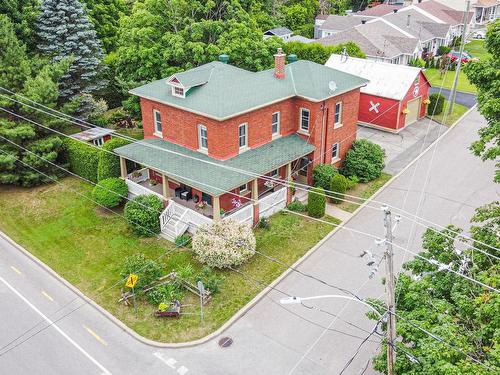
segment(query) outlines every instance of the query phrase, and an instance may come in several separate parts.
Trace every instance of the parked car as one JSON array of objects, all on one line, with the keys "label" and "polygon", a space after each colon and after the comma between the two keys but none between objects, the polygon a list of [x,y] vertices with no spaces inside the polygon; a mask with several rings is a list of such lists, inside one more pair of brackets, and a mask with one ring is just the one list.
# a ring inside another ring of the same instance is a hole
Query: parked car
[{"label": "parked car", "polygon": [[486,35],[486,31],[485,29],[481,29],[476,31],[475,31],[471,33],[472,38],[475,39],[484,39]]},{"label": "parked car", "polygon": [[[460,52],[458,51],[452,51],[447,54],[447,55],[451,60],[453,62],[457,61],[460,56]],[[462,63],[468,63],[468,62],[473,60],[473,59],[473,57],[465,51],[462,54],[462,60],[461,58]],[[474,59],[474,60],[478,60],[476,59]]]}]

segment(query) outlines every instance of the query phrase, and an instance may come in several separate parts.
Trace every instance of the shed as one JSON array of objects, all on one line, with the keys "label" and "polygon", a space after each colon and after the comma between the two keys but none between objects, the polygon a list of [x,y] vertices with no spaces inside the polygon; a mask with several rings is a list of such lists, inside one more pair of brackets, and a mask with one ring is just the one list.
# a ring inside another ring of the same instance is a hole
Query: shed
[{"label": "shed", "polygon": [[425,117],[426,113],[430,84],[423,74],[422,69],[414,67],[387,63],[364,59],[349,57],[333,54],[326,63],[326,66],[371,80],[368,84],[360,89],[361,91],[359,106],[358,124],[395,132],[399,132],[407,126]]},{"label": "shed", "polygon": [[94,127],[78,133],[72,134],[71,137],[77,140],[92,143],[97,146],[101,146],[112,138],[112,134],[116,131],[112,129],[103,128],[99,127]]}]

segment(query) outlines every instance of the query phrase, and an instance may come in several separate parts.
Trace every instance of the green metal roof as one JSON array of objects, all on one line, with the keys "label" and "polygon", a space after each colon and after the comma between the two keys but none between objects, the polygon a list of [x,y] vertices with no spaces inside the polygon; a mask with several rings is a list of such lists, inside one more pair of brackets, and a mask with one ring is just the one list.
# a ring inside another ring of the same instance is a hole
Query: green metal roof
[{"label": "green metal roof", "polygon": [[260,147],[244,152],[237,156],[224,161],[217,160],[206,155],[160,139],[150,139],[140,141],[115,149],[116,153],[128,159],[162,172],[174,179],[209,194],[217,196],[222,194],[226,191],[234,189],[252,180],[252,176],[220,167],[218,165],[263,175],[270,172],[315,150],[314,146],[308,143],[298,135],[294,134],[289,136],[279,138]]},{"label": "green metal roof", "polygon": [[[218,120],[222,120],[295,96],[303,97],[313,101],[321,101],[325,99],[354,89],[363,86],[368,83],[366,79],[330,68],[310,61],[301,60],[285,65],[285,79],[278,79],[274,77],[274,69],[258,72],[252,72],[216,61],[201,66],[172,76],[168,78],[155,81],[131,90],[132,94],[177,107]],[[169,79],[175,77],[186,87],[193,86],[186,98],[173,96],[167,83]],[[335,81],[337,88],[334,92],[329,90],[329,81]]]}]

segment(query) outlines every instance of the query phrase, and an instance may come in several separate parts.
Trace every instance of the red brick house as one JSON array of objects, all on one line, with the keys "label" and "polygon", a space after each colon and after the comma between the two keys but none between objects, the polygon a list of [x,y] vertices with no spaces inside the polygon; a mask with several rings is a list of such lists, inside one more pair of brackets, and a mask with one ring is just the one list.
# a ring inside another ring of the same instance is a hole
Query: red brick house
[{"label": "red brick house", "polygon": [[[291,200],[290,192],[275,183],[259,177],[266,176],[283,180],[291,180],[293,176],[303,183],[312,183],[312,166],[322,163],[339,164],[355,139],[360,89],[368,80],[308,61],[297,61],[292,55],[286,65],[285,56],[280,49],[275,56],[275,69],[258,72],[251,72],[227,64],[228,56],[220,55],[221,59],[130,90],[140,98],[145,140],[116,149],[122,160],[122,177],[126,179],[132,194],[140,194],[147,190],[154,190],[169,202],[173,201],[177,211],[169,214],[166,227],[184,214],[184,224],[178,224],[175,235],[185,230],[212,219],[231,216],[244,221],[256,222],[261,215],[274,212],[273,207],[269,206],[269,196],[275,194],[282,206]],[[126,160],[135,162],[138,170],[128,171]],[[200,202],[207,202],[207,207],[200,209]]]}]

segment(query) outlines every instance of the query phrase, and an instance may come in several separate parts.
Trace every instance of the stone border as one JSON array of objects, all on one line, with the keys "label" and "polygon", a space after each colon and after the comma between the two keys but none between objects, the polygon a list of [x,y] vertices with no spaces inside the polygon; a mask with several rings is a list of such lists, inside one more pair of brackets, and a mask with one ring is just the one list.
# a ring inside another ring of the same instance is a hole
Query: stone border
[{"label": "stone border", "polygon": [[[197,346],[208,342],[220,335],[229,328],[242,317],[267,294],[274,287],[280,283],[292,272],[292,268],[296,268],[307,259],[331,237],[343,227],[337,226],[289,268],[258,294],[227,321],[223,325],[213,332],[202,338],[184,343],[164,343],[151,340],[140,335],[87,296],[52,269],[1,231],[0,236],[6,240],[19,250],[32,261],[58,280],[112,322],[133,338],[149,346],[161,348],[183,348]],[[408,169],[427,153],[430,149],[453,129],[455,125],[477,107],[477,103],[467,111],[453,124],[421,153],[399,172],[389,180],[376,192],[369,199],[362,203],[342,225],[347,223],[373,199],[377,197],[383,191],[398,177]]]}]

